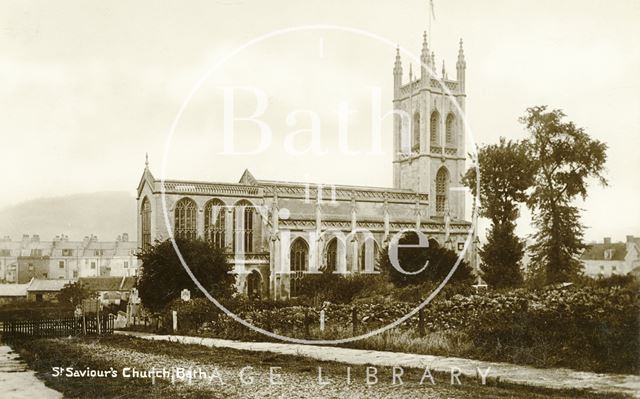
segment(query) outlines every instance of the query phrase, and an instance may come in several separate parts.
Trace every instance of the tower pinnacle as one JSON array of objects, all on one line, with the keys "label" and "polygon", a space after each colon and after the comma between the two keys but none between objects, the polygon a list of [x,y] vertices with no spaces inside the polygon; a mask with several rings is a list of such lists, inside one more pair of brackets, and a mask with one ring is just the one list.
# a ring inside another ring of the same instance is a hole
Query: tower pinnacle
[{"label": "tower pinnacle", "polygon": [[400,93],[400,88],[402,84],[402,77],[403,73],[402,69],[401,60],[399,49],[397,46],[396,51],[395,61],[393,70],[394,80],[394,97],[398,97]]},{"label": "tower pinnacle", "polygon": [[459,83],[461,90],[464,91],[465,89],[465,81],[466,63],[464,55],[463,44],[463,40],[460,38],[458,56],[456,66],[456,79]]},{"label": "tower pinnacle", "polygon": [[427,37],[427,33],[425,30],[423,34],[423,39],[421,55],[420,59],[421,65],[421,78],[424,83],[428,82],[429,74],[428,69],[433,67],[430,61],[428,43]]},{"label": "tower pinnacle", "polygon": [[466,67],[466,64],[464,54],[463,45],[463,41],[464,40],[460,39],[459,44],[459,48],[457,62],[457,68],[462,68]]}]

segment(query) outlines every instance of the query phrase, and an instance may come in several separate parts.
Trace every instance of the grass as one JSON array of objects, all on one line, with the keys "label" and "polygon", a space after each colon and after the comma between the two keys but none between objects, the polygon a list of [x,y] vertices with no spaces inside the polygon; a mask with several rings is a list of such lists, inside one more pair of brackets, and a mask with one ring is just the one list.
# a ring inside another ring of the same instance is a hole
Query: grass
[{"label": "grass", "polygon": [[[94,379],[77,378],[65,378],[53,377],[52,367],[72,367],[78,371],[87,368],[97,370],[109,370],[114,364],[110,360],[93,358],[72,344],[61,344],[56,340],[39,339],[18,341],[11,345],[44,382],[49,387],[63,393],[65,398],[146,398],[177,397],[179,392],[169,382],[159,381],[155,384],[146,379],[101,378],[98,383]],[[194,398],[198,396],[189,396]]]},{"label": "grass", "polygon": [[[314,397],[308,392],[317,378],[317,369],[320,365],[328,376],[339,378],[344,375],[346,365],[334,362],[322,362],[304,357],[274,354],[266,352],[251,352],[222,348],[207,348],[197,345],[188,345],[165,342],[155,342],[119,336],[98,339],[83,338],[24,340],[12,344],[29,365],[48,386],[64,393],[65,397],[78,398],[117,398],[121,397],[150,398],[175,397],[185,398],[218,397],[232,397],[221,392],[209,389],[205,390],[195,386],[175,385],[163,380],[157,380],[155,384],[146,379],[103,378],[99,380],[84,378],[68,378],[52,377],[52,367],[67,367],[99,369],[119,368],[131,365],[116,358],[107,358],[97,355],[98,351],[86,351],[87,345],[96,345],[116,352],[160,356],[177,364],[194,363],[205,364],[231,370],[251,364],[258,373],[268,373],[269,367],[281,367],[309,384],[297,383],[291,388],[295,393],[274,395],[278,397]],[[476,381],[464,380],[462,386],[448,385],[449,375],[433,373],[437,385],[431,389],[435,397],[478,398],[533,398],[622,398],[620,395],[596,395],[578,391],[557,391],[527,387],[500,385],[483,386]],[[364,384],[364,374],[366,366],[353,366],[354,389],[358,392],[366,392],[373,389],[372,396],[380,397],[387,396],[417,397],[425,395],[424,387],[417,385],[424,370],[406,369],[403,377],[408,383],[397,389],[389,384],[390,368],[379,368],[380,380],[388,383],[369,387]],[[239,387],[234,396],[249,397],[261,397],[249,388]],[[437,337],[432,342],[437,344]]]}]

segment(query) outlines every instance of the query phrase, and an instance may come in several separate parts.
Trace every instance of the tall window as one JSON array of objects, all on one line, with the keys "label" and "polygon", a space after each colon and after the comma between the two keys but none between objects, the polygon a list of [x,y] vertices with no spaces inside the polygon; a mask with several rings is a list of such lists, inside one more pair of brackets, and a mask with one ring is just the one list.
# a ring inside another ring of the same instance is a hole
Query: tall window
[{"label": "tall window", "polygon": [[261,294],[262,278],[259,272],[254,269],[247,277],[247,294],[250,299],[254,300],[258,300],[261,298]]},{"label": "tall window", "polygon": [[175,229],[174,234],[176,238],[189,239],[195,239],[197,235],[196,222],[196,217],[197,207],[194,201],[188,198],[184,198],[179,200],[175,208]]},{"label": "tall window", "polygon": [[211,243],[217,248],[225,248],[225,222],[226,210],[223,202],[217,199],[213,199],[205,205],[204,225],[205,239]]},{"label": "tall window", "polygon": [[432,143],[436,143],[438,142],[439,134],[439,118],[440,120],[439,113],[435,111],[431,113],[430,124],[430,139]]},{"label": "tall window", "polygon": [[447,198],[448,190],[448,184],[449,176],[447,171],[444,167],[439,169],[436,176],[436,213],[443,214],[445,210],[445,206]]},{"label": "tall window", "polygon": [[359,272],[365,272],[367,263],[372,263],[373,267],[370,267],[370,270],[379,270],[378,264],[377,264],[379,252],[379,248],[376,241],[372,238],[368,238],[360,247],[360,252],[358,261],[359,267]]},{"label": "tall window", "polygon": [[412,148],[412,151],[417,152],[419,152],[420,148],[420,115],[417,111],[414,115],[413,122]]},{"label": "tall window", "polygon": [[327,245],[326,256],[326,271],[332,272],[337,270],[337,265],[337,238],[332,238]]},{"label": "tall window", "polygon": [[449,144],[453,144],[454,142],[455,116],[451,113],[449,113],[446,120],[446,143]]},{"label": "tall window", "polygon": [[243,200],[237,203],[234,208],[234,247],[237,253],[249,253],[254,251],[253,240],[254,221],[255,211],[252,205],[249,201]]},{"label": "tall window", "polygon": [[146,196],[143,200],[141,210],[142,237],[142,251],[149,249],[151,245],[151,206],[148,198]]},{"label": "tall window", "polygon": [[290,297],[297,297],[300,293],[300,281],[304,275],[304,271],[308,271],[308,245],[302,238],[298,238],[291,244],[290,255]]}]

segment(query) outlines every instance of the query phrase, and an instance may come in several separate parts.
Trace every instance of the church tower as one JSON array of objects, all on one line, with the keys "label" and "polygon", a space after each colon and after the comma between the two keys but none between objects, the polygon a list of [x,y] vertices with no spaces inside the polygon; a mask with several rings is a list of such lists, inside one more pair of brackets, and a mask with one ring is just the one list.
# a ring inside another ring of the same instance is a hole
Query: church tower
[{"label": "church tower", "polygon": [[[394,188],[409,189],[429,195],[429,218],[444,218],[447,214],[452,219],[463,219],[465,215],[464,191],[455,188],[461,187],[461,178],[465,171],[465,138],[463,116],[458,108],[465,112],[465,77],[466,65],[461,39],[459,47],[455,80],[449,80],[443,60],[440,77],[436,75],[435,54],[429,50],[426,32],[424,32],[420,60],[419,77],[413,75],[413,67],[409,65],[409,81],[403,84],[403,72],[399,50],[397,50],[393,69],[394,81],[394,138],[393,182]],[[443,83],[448,91],[442,88]]]}]

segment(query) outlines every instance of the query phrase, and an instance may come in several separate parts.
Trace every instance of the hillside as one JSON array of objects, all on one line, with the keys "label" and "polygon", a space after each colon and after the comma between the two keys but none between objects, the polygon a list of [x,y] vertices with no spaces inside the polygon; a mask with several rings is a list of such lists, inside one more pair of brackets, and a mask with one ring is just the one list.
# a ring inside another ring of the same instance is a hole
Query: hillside
[{"label": "hillside", "polygon": [[103,192],[71,195],[59,197],[43,198],[26,201],[0,210],[0,236],[10,235],[12,239],[17,240],[21,238],[23,234],[39,234],[42,241],[49,241],[54,237],[62,233],[68,235],[71,240],[79,240],[88,235],[93,234],[97,235],[100,240],[115,240],[116,236],[125,232],[129,233],[129,237],[135,237],[136,227],[136,204],[135,197],[130,193],[122,191],[116,192]]}]

